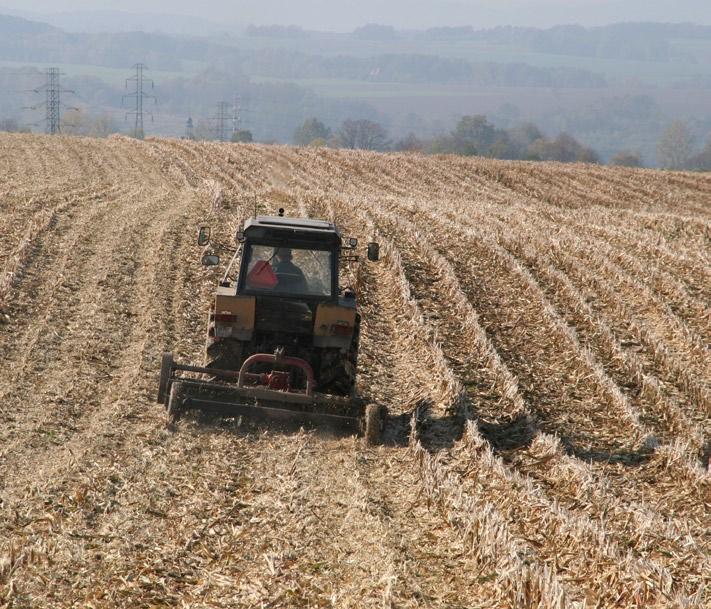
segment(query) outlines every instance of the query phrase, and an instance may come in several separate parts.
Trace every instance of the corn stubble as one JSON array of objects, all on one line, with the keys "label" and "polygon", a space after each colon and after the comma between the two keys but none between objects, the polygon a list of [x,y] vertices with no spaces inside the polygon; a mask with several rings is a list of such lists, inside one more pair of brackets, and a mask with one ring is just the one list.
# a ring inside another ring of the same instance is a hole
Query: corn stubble
[{"label": "corn stubble", "polygon": [[[711,442],[711,177],[695,174],[277,147],[113,138],[102,140],[3,135],[0,140],[0,326],[0,350],[5,368],[0,384],[0,607],[591,607],[708,607],[711,602]],[[152,401],[161,351],[172,349],[183,359],[202,360],[204,321],[218,271],[201,269],[193,232],[200,223],[211,223],[217,239],[227,240],[255,209],[336,220],[349,235],[382,243],[380,263],[348,266],[343,277],[358,290],[363,312],[359,391],[388,407],[391,415],[383,446],[369,449],[358,439],[255,428],[251,423],[186,420],[174,434],[164,430],[162,409]]]}]

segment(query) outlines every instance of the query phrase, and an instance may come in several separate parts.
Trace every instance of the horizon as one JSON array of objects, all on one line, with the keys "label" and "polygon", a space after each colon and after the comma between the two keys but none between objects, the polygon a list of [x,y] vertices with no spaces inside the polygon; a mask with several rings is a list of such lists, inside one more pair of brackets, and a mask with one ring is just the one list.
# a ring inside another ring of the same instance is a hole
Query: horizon
[{"label": "horizon", "polygon": [[[558,25],[577,25],[593,27],[618,23],[693,23],[699,25],[711,25],[711,8],[700,0],[682,0],[671,7],[667,3],[636,0],[577,0],[573,2],[558,0],[509,0],[503,3],[490,0],[450,1],[439,2],[432,0],[413,7],[403,0],[396,0],[384,6],[375,0],[326,2],[322,0],[307,0],[284,7],[279,0],[267,0],[256,7],[243,1],[231,2],[216,0],[202,4],[200,8],[184,0],[169,3],[164,0],[130,0],[122,2],[111,0],[98,4],[87,0],[34,1],[0,0],[0,12],[39,21],[61,20],[61,29],[81,31],[94,28],[90,18],[120,14],[126,17],[150,17],[154,22],[145,26],[145,31],[161,31],[172,29],[171,19],[181,21],[180,26],[190,27],[190,20],[195,20],[195,30],[204,30],[206,26],[217,31],[250,25],[294,26],[323,32],[344,33],[370,23],[388,25],[400,30],[418,30],[430,27],[453,27],[470,26],[476,30],[506,26],[539,28],[544,29]],[[159,16],[164,16],[168,23],[157,23]]]},{"label": "horizon", "polygon": [[[529,122],[536,124],[544,134],[569,133],[606,161],[622,150],[638,151],[643,163],[656,164],[657,142],[672,120],[687,121],[694,151],[711,136],[711,28],[692,25],[664,25],[649,7],[633,15],[638,21],[621,21],[626,15],[616,12],[608,30],[583,20],[584,10],[615,6],[615,1],[579,0],[574,6],[584,29],[551,29],[549,24],[532,24],[524,14],[513,29],[500,29],[482,19],[469,21],[464,13],[441,13],[440,22],[408,27],[403,16],[390,27],[350,33],[369,22],[385,26],[385,20],[365,9],[342,35],[303,14],[299,25],[285,12],[278,21],[262,10],[267,26],[262,32],[202,19],[216,19],[217,12],[201,11],[199,17],[132,12],[135,2],[116,12],[111,2],[87,12],[48,15],[0,8],[4,12],[36,22],[32,25],[6,18],[0,52],[3,91],[0,95],[0,115],[30,128],[41,123],[37,96],[13,91],[38,89],[43,69],[56,65],[66,78],[66,88],[77,92],[76,105],[84,109],[84,129],[118,129],[127,121],[123,95],[131,64],[145,61],[157,83],[161,105],[149,130],[154,134],[182,136],[187,115],[196,116],[195,130],[204,140],[214,137],[217,104],[239,98],[239,120],[258,141],[290,142],[305,119],[315,116],[331,129],[352,118],[380,123],[395,144],[412,133],[428,141],[447,133],[462,116],[485,115],[498,130]],[[81,1],[63,0],[51,9],[81,8]],[[304,33],[287,32],[277,22],[302,28]],[[146,0],[145,11],[163,5],[157,0]],[[504,8],[523,5],[522,0],[510,0]],[[47,8],[47,2],[33,2],[29,8]],[[313,6],[321,0],[304,0],[299,6]],[[17,87],[18,73],[28,82]],[[426,28],[454,28],[423,33]],[[185,3],[174,7],[176,11],[186,10]],[[464,25],[474,32],[456,30]],[[551,6],[549,0],[534,5]],[[58,28],[47,35],[47,26]]]}]

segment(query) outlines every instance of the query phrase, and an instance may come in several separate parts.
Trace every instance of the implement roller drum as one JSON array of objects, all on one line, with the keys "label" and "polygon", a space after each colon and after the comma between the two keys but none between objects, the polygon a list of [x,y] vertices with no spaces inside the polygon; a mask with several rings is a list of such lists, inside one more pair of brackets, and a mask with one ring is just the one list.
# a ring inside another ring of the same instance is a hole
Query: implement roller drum
[{"label": "implement roller drum", "polygon": [[[248,371],[253,363],[274,361],[274,356],[262,354],[248,358],[239,371],[223,370],[180,364],[174,361],[172,353],[167,352],[162,355],[159,389],[157,400],[165,405],[168,412],[169,424],[175,424],[186,411],[197,410],[220,416],[248,416],[256,419],[289,422],[312,427],[324,426],[333,430],[363,435],[368,445],[379,445],[386,415],[385,407],[375,404],[364,405],[358,398],[344,398],[313,393],[313,373],[307,363],[295,358],[278,358],[285,364],[305,370],[307,381],[306,391],[297,392],[281,391],[259,386],[245,386],[245,381],[252,376]],[[211,375],[238,382],[234,385],[175,376],[179,371]]]},{"label": "implement roller drum", "polygon": [[186,394],[184,384],[179,381],[172,382],[167,407],[168,419],[170,424],[175,424],[180,418],[183,412],[183,408],[185,404]]},{"label": "implement roller drum", "polygon": [[164,352],[161,359],[161,366],[159,384],[159,388],[157,398],[157,403],[162,403],[168,406],[168,402],[170,386],[170,382],[174,367],[174,361],[172,352]]},{"label": "implement roller drum", "polygon": [[366,406],[363,423],[363,433],[366,445],[373,446],[380,444],[382,432],[386,415],[386,408],[381,405],[371,403]]}]

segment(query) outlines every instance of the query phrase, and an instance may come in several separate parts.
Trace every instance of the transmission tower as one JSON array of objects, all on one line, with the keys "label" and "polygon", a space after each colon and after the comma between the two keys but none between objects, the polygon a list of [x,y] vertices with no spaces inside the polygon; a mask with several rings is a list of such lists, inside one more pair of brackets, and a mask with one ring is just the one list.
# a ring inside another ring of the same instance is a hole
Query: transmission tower
[{"label": "transmission tower", "polygon": [[241,110],[240,104],[240,100],[239,96],[235,96],[234,101],[233,107],[232,130],[233,140],[236,135],[240,129],[241,122],[241,118],[240,114]]},{"label": "transmission tower", "polygon": [[230,103],[222,101],[217,104],[217,115],[211,119],[215,122],[215,126],[212,130],[218,140],[222,142],[227,141],[228,126]]},{"label": "transmission tower", "polygon": [[48,133],[55,134],[60,132],[60,99],[61,95],[60,76],[59,68],[49,68],[46,73],[47,77],[47,81],[45,86],[46,92],[46,121]]},{"label": "transmission tower", "polygon": [[30,109],[35,109],[44,106],[46,111],[45,124],[45,132],[53,135],[61,132],[61,107],[68,107],[61,103],[61,97],[62,93],[74,93],[74,91],[62,88],[60,82],[61,71],[57,68],[48,68],[45,73],[46,80],[43,86],[33,90],[34,93],[38,93],[45,92],[46,98],[44,102],[35,106],[31,106]]},{"label": "transmission tower", "polygon": [[148,68],[142,63],[138,63],[133,66],[137,74],[134,77],[126,79],[126,88],[128,88],[128,83],[131,82],[135,83],[135,92],[124,95],[122,99],[131,98],[135,98],[135,110],[131,112],[126,112],[126,120],[130,114],[135,117],[134,136],[139,139],[143,139],[144,135],[144,114],[149,114],[153,122],[153,114],[143,109],[145,99],[153,99],[156,104],[157,98],[144,92],[144,84],[149,83],[152,90],[154,86],[153,80],[145,78],[143,74]]}]

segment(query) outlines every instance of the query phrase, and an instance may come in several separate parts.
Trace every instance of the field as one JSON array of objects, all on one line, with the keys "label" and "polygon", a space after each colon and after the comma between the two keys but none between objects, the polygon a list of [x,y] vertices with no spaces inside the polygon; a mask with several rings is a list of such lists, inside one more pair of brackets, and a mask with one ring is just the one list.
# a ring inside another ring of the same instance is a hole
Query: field
[{"label": "field", "polygon": [[[711,606],[711,356],[711,176],[695,174],[245,145],[4,135],[0,139],[0,358],[0,607],[195,607],[699,608]],[[334,218],[349,236],[382,243],[382,261],[349,267],[345,274],[358,288],[364,320],[359,388],[363,394],[388,406],[390,415],[384,446],[370,448],[357,438],[272,430],[234,422],[183,420],[174,434],[165,428],[165,412],[154,400],[161,352],[172,349],[183,360],[201,361],[206,311],[219,272],[200,267],[195,227],[206,221],[226,240],[257,203],[262,214],[284,206],[289,214]]]}]

